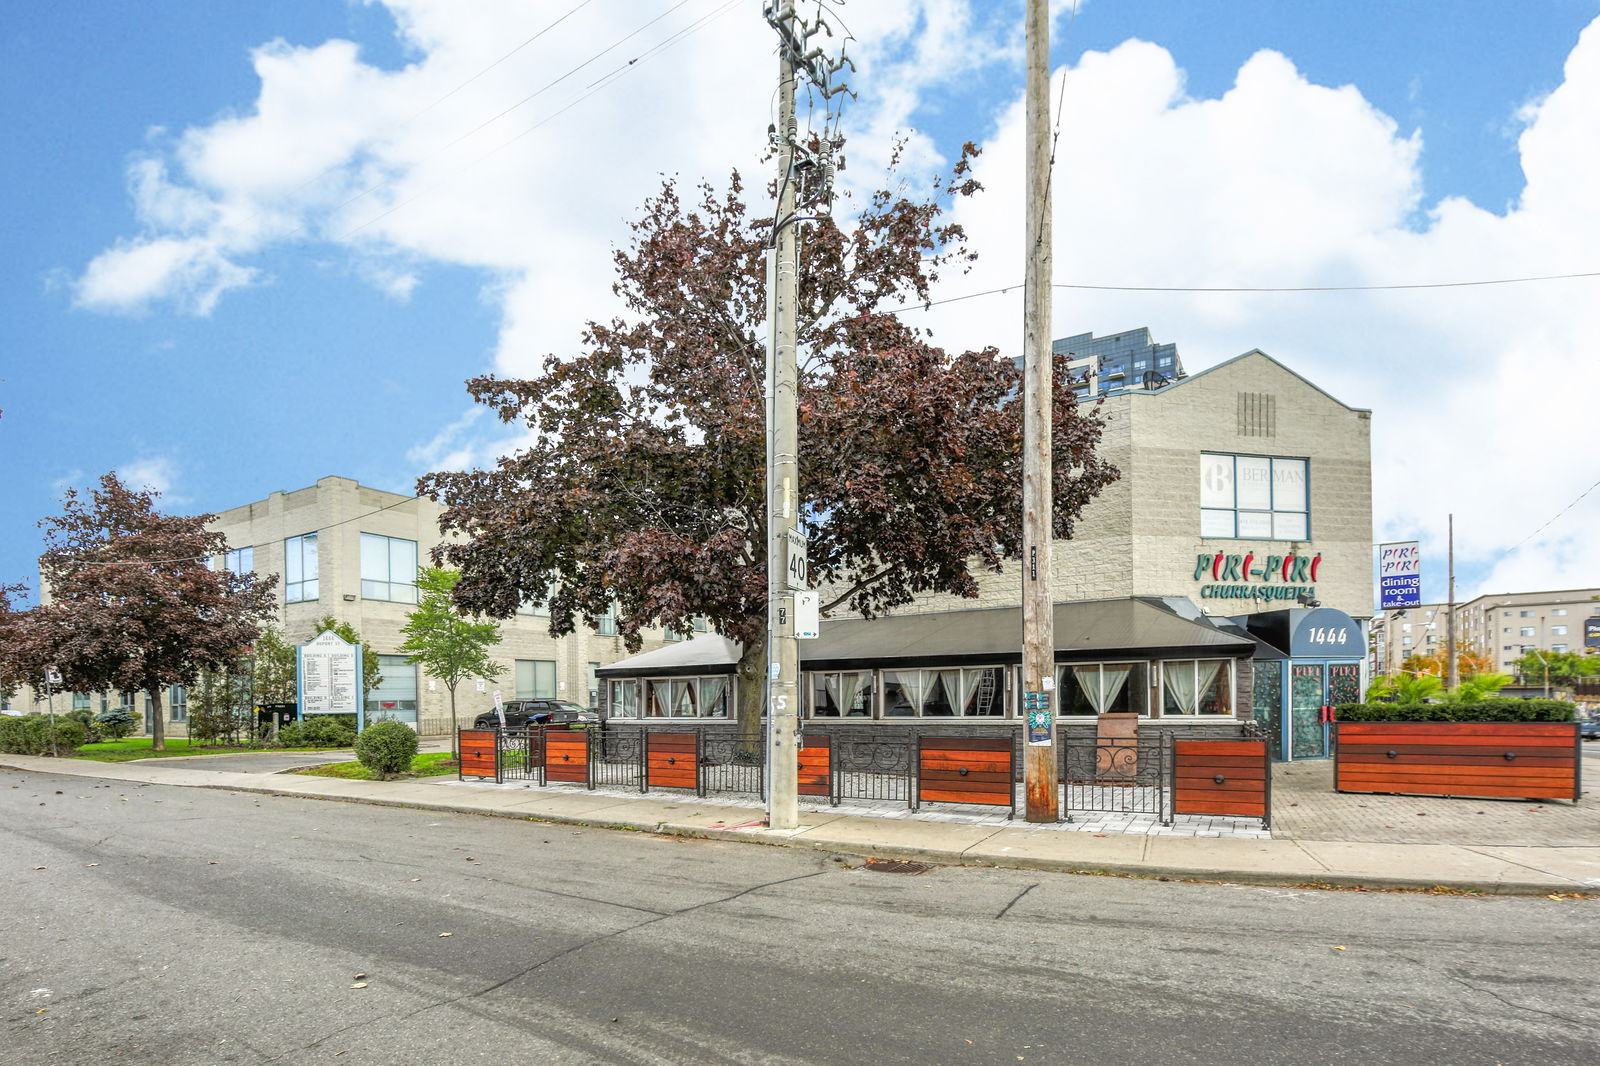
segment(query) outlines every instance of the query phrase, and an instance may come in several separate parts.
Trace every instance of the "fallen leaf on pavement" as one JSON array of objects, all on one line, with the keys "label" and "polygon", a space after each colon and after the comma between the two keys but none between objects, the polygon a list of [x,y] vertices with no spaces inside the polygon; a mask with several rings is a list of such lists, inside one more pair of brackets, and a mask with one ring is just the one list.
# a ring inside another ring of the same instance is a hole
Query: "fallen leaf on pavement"
[{"label": "fallen leaf on pavement", "polygon": [[368,974],[364,972],[359,972],[354,975],[353,976],[352,980],[358,981],[365,980],[368,976]]},{"label": "fallen leaf on pavement", "polygon": [[442,932],[437,935],[440,937],[449,937],[453,935],[452,933],[448,932]]},{"label": "fallen leaf on pavement", "polygon": [[1343,951],[1348,950],[1344,945],[1334,946],[1334,950],[1339,951]]},{"label": "fallen leaf on pavement", "polygon": [[350,987],[353,989],[363,989],[368,987],[368,982],[362,981],[354,982]]},{"label": "fallen leaf on pavement", "polygon": [[86,868],[92,868],[97,867],[101,864],[97,863],[89,863],[91,864],[86,864]]}]

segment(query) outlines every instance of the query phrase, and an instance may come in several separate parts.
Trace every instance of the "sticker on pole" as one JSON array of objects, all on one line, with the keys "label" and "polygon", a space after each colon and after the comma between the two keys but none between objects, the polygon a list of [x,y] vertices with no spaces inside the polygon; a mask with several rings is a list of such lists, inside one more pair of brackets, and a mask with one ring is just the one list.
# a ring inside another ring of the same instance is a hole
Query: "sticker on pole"
[{"label": "sticker on pole", "polygon": [[1031,746],[1051,745],[1053,738],[1053,715],[1051,707],[1051,693],[1042,691],[1036,692],[1029,691],[1023,693],[1027,732],[1027,744]]}]

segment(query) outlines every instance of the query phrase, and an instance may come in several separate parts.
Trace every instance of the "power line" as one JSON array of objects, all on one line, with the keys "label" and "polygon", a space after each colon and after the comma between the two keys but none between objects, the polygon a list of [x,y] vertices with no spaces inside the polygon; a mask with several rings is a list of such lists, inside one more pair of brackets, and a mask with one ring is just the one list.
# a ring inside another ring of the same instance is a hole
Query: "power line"
[{"label": "power line", "polygon": [[1554,516],[1521,540],[1512,546],[1508,551],[1515,551],[1532,539],[1567,513],[1597,488],[1600,488],[1600,481],[1597,481],[1586,489],[1575,499]]},{"label": "power line", "polygon": [[[455,171],[386,210],[339,234],[334,240],[342,241],[392,215],[427,195],[442,188],[475,166],[551,122],[609,85],[626,73],[692,33],[733,7],[739,0],[728,0],[722,6],[703,16],[684,30],[661,42],[596,81],[584,92],[556,111],[551,113],[507,140],[469,160]],[[338,206],[343,207],[369,193],[394,182],[384,181]]]},{"label": "power line", "polygon": [[1320,292],[1418,290],[1517,284],[1535,282],[1592,278],[1600,277],[1600,271],[1592,272],[1441,282],[1358,285],[1306,286],[1139,286],[1072,283],[1054,283],[1053,288],[1096,291],[1204,293],[1295,293]]}]

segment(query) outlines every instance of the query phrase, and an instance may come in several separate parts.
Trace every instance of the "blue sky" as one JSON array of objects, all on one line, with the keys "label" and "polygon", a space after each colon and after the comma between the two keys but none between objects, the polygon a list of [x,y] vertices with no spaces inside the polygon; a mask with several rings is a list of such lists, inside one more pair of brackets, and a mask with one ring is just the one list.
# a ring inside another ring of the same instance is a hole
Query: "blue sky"
[{"label": "blue sky", "polygon": [[[548,3],[286,0],[268,5],[83,1],[21,7],[0,29],[0,94],[7,123],[0,342],[0,580],[33,580],[40,517],[57,512],[60,492],[113,468],[163,490],[175,510],[218,510],[336,473],[404,492],[423,471],[492,457],[505,431],[473,415],[461,382],[482,371],[527,372],[544,352],[573,350],[583,319],[610,314],[607,254],[661,171],[718,178],[736,165],[753,172],[768,118],[773,60],[758,0],[552,0]],[[1600,163],[1600,32],[1594,0],[1543,0],[1540,4],[1092,0],[1056,22],[1054,66],[1069,65],[1057,218],[1057,280],[1129,284],[1374,284],[1600,270],[1600,199],[1584,188]],[[1440,542],[1446,512],[1456,511],[1463,593],[1600,584],[1600,553],[1581,534],[1600,514],[1594,495],[1515,551],[1508,551],[1600,477],[1582,448],[1580,395],[1600,383],[1584,341],[1600,334],[1594,280],[1454,294],[1239,298],[1062,295],[1054,313],[1058,334],[1149,326],[1196,370],[1259,346],[1375,417],[1376,535]],[[951,295],[1013,281],[1020,2],[877,0],[839,7],[861,69],[845,123],[855,176],[870,180],[894,130],[912,130],[910,168],[930,173],[968,138],[984,143],[988,198],[964,218],[987,258]],[[1015,308],[1004,300],[963,304],[929,317],[947,342],[1014,344]],[[610,45],[588,66],[485,128],[456,139]],[[495,60],[572,8],[569,19],[484,73]],[[1443,598],[1437,549],[1428,554],[1426,595]],[[1260,188],[1281,190],[1282,219],[1260,210]],[[591,83],[639,57],[608,85]]]}]

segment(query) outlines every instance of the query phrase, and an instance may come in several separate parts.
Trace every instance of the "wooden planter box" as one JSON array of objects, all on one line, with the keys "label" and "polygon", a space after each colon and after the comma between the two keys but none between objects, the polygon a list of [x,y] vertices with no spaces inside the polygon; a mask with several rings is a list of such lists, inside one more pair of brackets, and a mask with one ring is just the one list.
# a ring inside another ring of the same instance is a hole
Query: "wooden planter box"
[{"label": "wooden planter box", "polygon": [[1487,798],[1580,799],[1581,746],[1577,722],[1334,722],[1336,792],[1413,794]]}]

